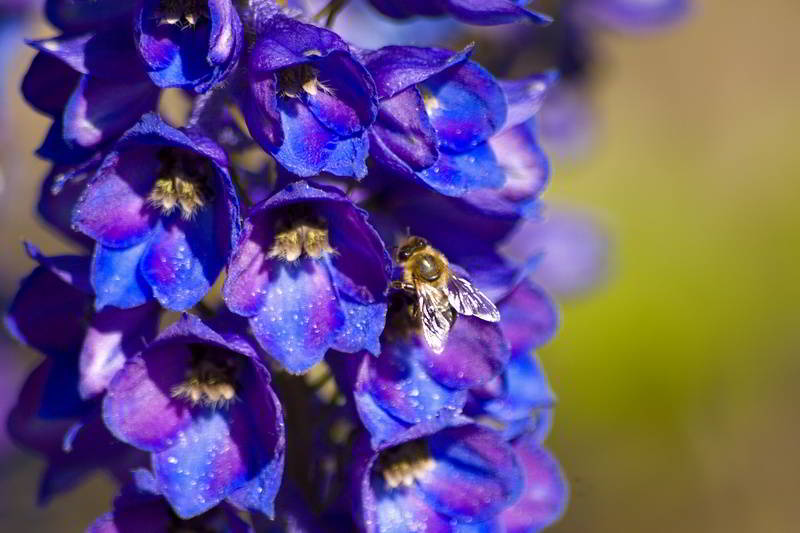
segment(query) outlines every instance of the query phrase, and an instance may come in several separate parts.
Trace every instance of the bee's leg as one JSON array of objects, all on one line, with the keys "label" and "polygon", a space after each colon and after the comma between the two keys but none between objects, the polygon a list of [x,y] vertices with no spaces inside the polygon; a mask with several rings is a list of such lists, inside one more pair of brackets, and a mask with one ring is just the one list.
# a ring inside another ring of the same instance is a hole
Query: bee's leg
[{"label": "bee's leg", "polygon": [[396,280],[391,282],[391,288],[398,290],[402,290],[411,294],[415,294],[416,290],[413,284],[407,283],[400,280]]}]

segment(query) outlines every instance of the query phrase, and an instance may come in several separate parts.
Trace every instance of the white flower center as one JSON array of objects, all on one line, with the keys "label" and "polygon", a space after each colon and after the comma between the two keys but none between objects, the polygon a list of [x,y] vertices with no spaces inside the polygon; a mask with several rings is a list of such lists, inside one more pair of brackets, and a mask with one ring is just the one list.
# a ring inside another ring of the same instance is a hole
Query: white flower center
[{"label": "white flower center", "polygon": [[314,96],[321,92],[328,94],[332,94],[332,89],[320,80],[318,76],[318,70],[307,63],[303,63],[282,69],[278,72],[278,81],[279,93],[283,96],[290,98],[299,98],[303,92],[311,96]]},{"label": "white flower center", "polygon": [[278,258],[285,261],[292,262],[300,258],[303,254],[314,259],[319,259],[325,254],[337,254],[336,250],[330,245],[328,225],[324,220],[318,217],[304,217],[288,223],[282,219],[277,223],[274,241],[267,254],[268,258]]},{"label": "white flower center", "polygon": [[161,4],[161,8],[156,11],[154,16],[158,21],[159,25],[167,24],[171,25],[175,25],[182,29],[193,27],[202,19],[210,20],[210,15],[206,0],[162,0]]},{"label": "white flower center", "polygon": [[193,356],[192,362],[186,372],[185,380],[172,388],[171,397],[185,399],[193,405],[202,405],[214,408],[226,407],[236,398],[236,366],[228,360],[219,360],[202,356]]},{"label": "white flower center", "polygon": [[207,162],[201,165],[193,172],[186,171],[181,159],[168,156],[162,156],[162,165],[157,179],[148,197],[148,201],[167,215],[171,214],[176,209],[180,210],[183,220],[191,220],[213,197],[213,192],[208,183],[208,177],[210,173]]},{"label": "white flower center", "polygon": [[383,451],[379,457],[377,467],[382,475],[384,480],[389,488],[394,489],[401,486],[410,487],[415,480],[419,480],[435,467],[435,461],[431,456],[426,442],[422,440],[415,440]]}]

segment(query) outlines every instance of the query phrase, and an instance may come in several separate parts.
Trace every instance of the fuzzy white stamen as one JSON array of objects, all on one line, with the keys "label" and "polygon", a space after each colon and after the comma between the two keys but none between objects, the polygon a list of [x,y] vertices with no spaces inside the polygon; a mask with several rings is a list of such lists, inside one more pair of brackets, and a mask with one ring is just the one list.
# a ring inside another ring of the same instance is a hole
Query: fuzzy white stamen
[{"label": "fuzzy white stamen", "polygon": [[209,186],[207,176],[210,172],[201,169],[195,172],[190,173],[185,170],[180,160],[173,160],[165,159],[160,170],[160,177],[156,180],[148,198],[149,203],[159,209],[165,214],[171,214],[175,209],[179,209],[184,220],[190,220],[202,209],[206,206],[213,196],[213,192]]},{"label": "fuzzy white stamen", "polygon": [[414,481],[419,480],[434,468],[436,464],[429,451],[427,444],[422,440],[415,440],[384,451],[379,458],[377,467],[389,488],[394,489],[401,486],[410,487]]},{"label": "fuzzy white stamen", "polygon": [[162,0],[160,9],[156,10],[154,17],[158,21],[159,25],[175,25],[182,29],[193,27],[203,18],[210,19],[210,12],[206,1],[200,0]]},{"label": "fuzzy white stamen", "polygon": [[193,405],[201,405],[213,408],[227,407],[236,397],[235,373],[235,366],[208,359],[201,358],[193,361],[186,373],[186,380],[172,388],[171,393],[172,398],[181,398],[188,401]]},{"label": "fuzzy white stamen", "polygon": [[314,96],[321,92],[328,94],[332,94],[333,90],[318,78],[318,70],[308,64],[299,64],[280,70],[278,74],[278,83],[281,95],[290,98],[299,98],[303,92],[309,95]]},{"label": "fuzzy white stamen", "polygon": [[336,250],[330,245],[327,224],[321,220],[311,220],[303,218],[287,226],[285,223],[279,223],[273,244],[266,255],[270,258],[278,258],[288,262],[296,261],[305,253],[309,258],[318,259],[325,254],[337,254]]}]

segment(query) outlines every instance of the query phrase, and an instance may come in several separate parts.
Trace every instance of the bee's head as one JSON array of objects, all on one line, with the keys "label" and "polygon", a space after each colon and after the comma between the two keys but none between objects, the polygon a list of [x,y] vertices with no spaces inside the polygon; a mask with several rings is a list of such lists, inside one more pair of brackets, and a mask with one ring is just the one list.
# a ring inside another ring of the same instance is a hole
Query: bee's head
[{"label": "bee's head", "polygon": [[415,236],[411,236],[396,250],[396,260],[401,263],[408,261],[414,253],[426,247],[428,243],[425,239]]}]

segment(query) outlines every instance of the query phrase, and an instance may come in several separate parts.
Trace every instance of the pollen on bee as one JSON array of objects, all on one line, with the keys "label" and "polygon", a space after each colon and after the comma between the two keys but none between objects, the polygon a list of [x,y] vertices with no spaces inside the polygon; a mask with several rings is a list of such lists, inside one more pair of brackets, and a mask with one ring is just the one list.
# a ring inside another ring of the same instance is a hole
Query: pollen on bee
[{"label": "pollen on bee", "polygon": [[194,405],[201,405],[213,408],[227,407],[236,397],[235,370],[233,365],[211,359],[201,357],[194,358],[186,372],[184,381],[172,387],[170,393],[173,398],[183,399]]},{"label": "pollen on bee", "polygon": [[384,451],[379,457],[377,466],[387,486],[392,489],[402,486],[409,487],[417,480],[421,479],[437,465],[430,454],[427,443],[423,440],[415,440]]},{"label": "pollen on bee", "polygon": [[337,254],[336,250],[332,247],[329,241],[329,232],[326,222],[318,218],[314,219],[303,217],[288,224],[284,221],[278,221],[274,241],[267,254],[268,258],[278,258],[288,262],[296,261],[304,254],[313,259],[318,259],[327,254]]}]

